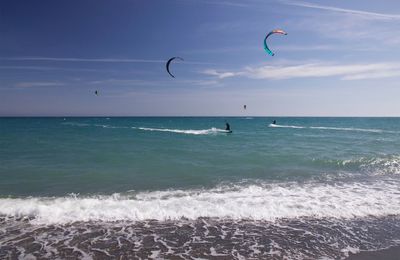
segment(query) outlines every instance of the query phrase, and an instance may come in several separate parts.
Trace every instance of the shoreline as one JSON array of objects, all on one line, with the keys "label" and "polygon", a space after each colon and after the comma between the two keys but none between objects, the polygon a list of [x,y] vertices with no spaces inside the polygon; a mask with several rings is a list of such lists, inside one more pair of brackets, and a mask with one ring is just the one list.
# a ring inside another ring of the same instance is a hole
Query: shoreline
[{"label": "shoreline", "polygon": [[[265,221],[206,218],[199,218],[195,220],[186,219],[162,221],[153,220],[137,221],[84,221],[61,224],[35,223],[35,219],[4,217],[0,217],[0,229],[6,232],[0,232],[0,259],[24,259],[33,256],[49,258],[66,258],[70,256],[77,258],[91,256],[96,259],[115,257],[130,259],[134,258],[147,259],[152,258],[173,259],[187,259],[191,258],[212,259],[294,259],[348,259],[352,260],[367,259],[399,259],[400,251],[400,246],[389,248],[393,241],[398,241],[400,232],[399,216],[363,219],[340,220],[336,219],[307,218],[281,219],[273,222]],[[372,251],[365,251],[353,254],[357,248],[388,248],[384,250]]]},{"label": "shoreline", "polygon": [[354,253],[350,253],[349,257],[345,259],[348,260],[373,260],[377,259],[384,260],[396,260],[400,259],[400,246],[393,246],[386,249],[384,249],[376,251],[362,251],[358,253],[352,254]]}]

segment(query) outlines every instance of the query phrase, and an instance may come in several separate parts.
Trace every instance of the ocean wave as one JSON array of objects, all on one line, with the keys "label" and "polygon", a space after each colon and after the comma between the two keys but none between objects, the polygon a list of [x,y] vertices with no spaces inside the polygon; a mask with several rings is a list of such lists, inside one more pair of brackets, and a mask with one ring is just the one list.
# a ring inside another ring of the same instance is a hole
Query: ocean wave
[{"label": "ocean wave", "polygon": [[339,170],[352,171],[354,175],[354,171],[359,173],[363,175],[368,174],[369,176],[392,175],[400,175],[400,155],[385,155],[387,156],[373,157],[362,157],[347,159],[319,159],[315,158],[311,161],[316,164],[326,166],[335,166],[339,168]]},{"label": "ocean wave", "polygon": [[161,220],[196,219],[202,217],[218,218],[263,220],[270,221],[302,217],[334,218],[345,219],[360,217],[375,216],[375,217],[400,214],[400,184],[398,180],[383,180],[372,183],[351,183],[331,184],[313,183],[301,184],[295,183],[287,184],[256,184],[241,186],[227,186],[205,190],[178,190],[143,192],[129,195],[117,194],[106,196],[98,196],[84,197],[78,196],[56,197],[4,198],[0,199],[0,216],[22,218],[26,217],[33,218],[32,223],[43,224],[62,224],[80,221],[140,221],[152,219]]},{"label": "ocean wave", "polygon": [[374,175],[396,175],[400,174],[400,155],[389,155],[391,156],[382,157],[366,158],[362,157],[357,159],[346,160],[341,163],[345,166],[350,165],[358,165],[359,168],[365,172],[370,173]]},{"label": "ocean wave", "polygon": [[228,133],[228,131],[223,129],[219,129],[212,127],[214,128],[200,130],[196,130],[188,129],[190,130],[176,129],[158,128],[138,127],[132,127],[133,129],[137,129],[145,131],[149,131],[166,132],[177,133],[184,134],[201,135],[205,135],[221,133]]}]

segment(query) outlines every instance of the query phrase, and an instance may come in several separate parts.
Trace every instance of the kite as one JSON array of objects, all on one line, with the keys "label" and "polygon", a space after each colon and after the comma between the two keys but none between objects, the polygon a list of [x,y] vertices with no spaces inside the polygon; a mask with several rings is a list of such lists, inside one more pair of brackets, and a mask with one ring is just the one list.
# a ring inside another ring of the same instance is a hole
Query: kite
[{"label": "kite", "polygon": [[177,57],[173,57],[169,59],[166,64],[166,69],[167,71],[171,77],[175,78],[175,76],[170,72],[169,68],[170,64],[173,60],[178,59],[182,61],[184,61],[183,58]]},{"label": "kite", "polygon": [[267,39],[270,35],[275,34],[281,34],[286,35],[288,34],[284,31],[280,29],[276,29],[274,30],[273,30],[267,34],[264,40],[264,48],[267,53],[272,56],[274,56],[274,54],[269,48],[267,44]]}]

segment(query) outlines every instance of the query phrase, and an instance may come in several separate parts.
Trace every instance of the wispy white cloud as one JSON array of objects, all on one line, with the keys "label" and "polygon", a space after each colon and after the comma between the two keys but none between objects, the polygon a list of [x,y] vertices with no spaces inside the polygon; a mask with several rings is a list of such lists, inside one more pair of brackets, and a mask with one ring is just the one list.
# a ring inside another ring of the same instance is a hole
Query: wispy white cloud
[{"label": "wispy white cloud", "polygon": [[0,70],[29,70],[48,71],[53,71],[57,70],[64,71],[75,71],[94,72],[104,72],[105,70],[92,69],[78,68],[68,68],[56,67],[36,66],[0,66]]},{"label": "wispy white cloud", "polygon": [[87,84],[100,85],[106,84],[107,85],[135,85],[140,84],[145,85],[150,83],[151,82],[152,84],[157,83],[159,84],[161,82],[157,81],[149,81],[134,79],[121,79],[107,78],[109,79],[105,79],[89,81],[88,80]]},{"label": "wispy white cloud", "polygon": [[[37,61],[60,62],[84,62],[105,63],[164,63],[168,60],[167,59],[163,60],[151,59],[127,59],[105,58],[69,58],[49,57],[2,57],[4,58],[0,58],[0,60],[7,61]],[[191,64],[200,64],[198,65],[204,64],[208,65],[212,63],[203,62],[191,61],[183,61],[180,63]]]},{"label": "wispy white cloud", "polygon": [[335,12],[339,12],[341,13],[357,15],[361,17],[366,19],[391,20],[400,20],[400,15],[398,14],[393,14],[381,13],[358,10],[342,8],[330,6],[320,5],[312,3],[307,2],[287,1],[283,1],[283,3],[289,5],[302,7],[328,11]]},{"label": "wispy white cloud", "polygon": [[339,46],[335,45],[321,44],[317,45],[311,44],[305,44],[303,45],[280,45],[275,47],[274,49],[278,51],[278,50],[287,51],[320,51],[333,50],[337,50]]},{"label": "wispy white cloud", "polygon": [[212,69],[208,69],[201,72],[201,73],[206,75],[215,76],[221,79],[237,76],[241,74],[241,72],[219,72],[216,70]]},{"label": "wispy white cloud", "polygon": [[109,78],[107,79],[98,80],[92,81],[88,81],[87,84],[96,85],[120,86],[171,86],[169,85],[176,86],[183,86],[188,85],[192,86],[195,85],[202,86],[217,85],[221,83],[215,80],[205,79],[191,80],[193,79],[180,79],[179,81],[163,80],[149,80],[127,79],[121,79]]},{"label": "wispy white cloud", "polygon": [[[305,44],[301,45],[281,45],[273,47],[277,51],[295,52],[300,51],[336,51],[341,52],[344,50],[348,50],[360,52],[365,51],[369,51],[378,50],[382,51],[380,47],[374,46],[350,46],[342,44]],[[235,47],[231,47],[210,49],[206,49],[188,50],[184,53],[193,54],[221,54],[232,53],[255,52],[262,52],[263,50],[262,46],[239,46]]]},{"label": "wispy white cloud", "polygon": [[[397,46],[400,42],[400,32],[399,28],[400,22],[400,15],[389,15],[383,14],[377,15],[369,14],[360,15],[362,14],[355,15],[349,12],[341,12],[328,9],[324,12],[317,8],[318,12],[313,12],[302,18],[290,21],[290,26],[292,30],[304,31],[318,34],[324,38],[331,39],[335,39],[338,43],[342,43],[343,47],[348,46],[344,49],[367,50],[377,50],[381,45],[391,46]],[[309,8],[314,8],[316,6],[325,8],[326,6],[311,4]],[[294,5],[305,5],[304,3],[296,2],[288,2]]]},{"label": "wispy white cloud", "polygon": [[351,75],[346,76],[342,79],[349,80],[353,80],[372,79],[377,79],[395,77],[399,77],[400,75],[400,67],[398,68],[396,68],[384,71],[377,71],[362,73]]},{"label": "wispy white cloud", "polygon": [[69,58],[49,57],[10,57],[6,58],[0,58],[0,60],[17,61],[44,61],[65,62],[95,62],[116,63],[163,63],[166,61],[164,60],[140,59],[125,59],[103,58]]},{"label": "wispy white cloud", "polygon": [[184,0],[185,2],[189,2],[205,4],[216,5],[228,6],[237,7],[246,7],[249,5],[244,3],[245,2],[232,1],[212,0]]},{"label": "wispy white cloud", "polygon": [[258,51],[263,48],[262,47],[256,46],[233,46],[229,47],[225,47],[210,49],[192,49],[183,51],[183,53],[190,54],[217,54],[234,53],[236,52],[241,53],[244,51]]},{"label": "wispy white cloud", "polygon": [[248,68],[246,73],[250,78],[263,79],[286,79],[295,78],[318,77],[329,77],[336,76],[344,80],[359,79],[363,79],[370,73],[379,73],[383,78],[388,76],[387,72],[391,72],[391,76],[394,76],[395,74],[400,75],[400,63],[386,63],[364,64],[351,64],[337,65],[314,63],[316,64],[309,64],[290,66],[281,67],[265,66],[257,68]]},{"label": "wispy white cloud", "polygon": [[19,88],[26,88],[37,87],[41,87],[64,86],[65,84],[66,83],[58,82],[20,82],[15,84],[15,86]]},{"label": "wispy white cloud", "polygon": [[247,67],[240,71],[219,71],[210,69],[202,72],[202,73],[222,79],[232,77],[242,76],[253,79],[267,79],[278,80],[300,78],[311,78],[334,77],[338,77],[342,80],[351,80],[372,79],[394,77],[400,77],[400,63],[382,63],[360,64],[340,64],[318,63],[308,63],[306,64],[302,64],[273,66]]},{"label": "wispy white cloud", "polygon": [[347,51],[359,52],[372,51],[378,51],[376,50],[382,51],[382,49],[377,46],[373,46],[367,45],[363,46],[359,45],[355,46],[356,45],[334,44],[304,44],[302,45],[280,45],[273,48],[277,51],[293,52],[302,51],[336,51],[340,52]]}]

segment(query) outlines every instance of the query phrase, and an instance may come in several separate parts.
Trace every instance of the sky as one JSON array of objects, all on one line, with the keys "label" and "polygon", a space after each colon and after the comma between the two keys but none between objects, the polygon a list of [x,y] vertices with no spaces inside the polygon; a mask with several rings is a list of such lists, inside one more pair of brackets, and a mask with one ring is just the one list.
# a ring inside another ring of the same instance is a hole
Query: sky
[{"label": "sky", "polygon": [[[0,5],[0,116],[271,116],[400,116],[400,2],[396,0],[379,1],[369,0],[338,0],[320,1],[272,0],[94,0],[1,0]],[[270,56],[263,50],[263,41],[266,34],[273,29],[284,29],[288,35],[272,35],[267,42],[276,56]],[[183,57],[184,61],[173,61],[170,68],[175,78],[170,77],[165,68],[166,61],[173,56]]]}]

